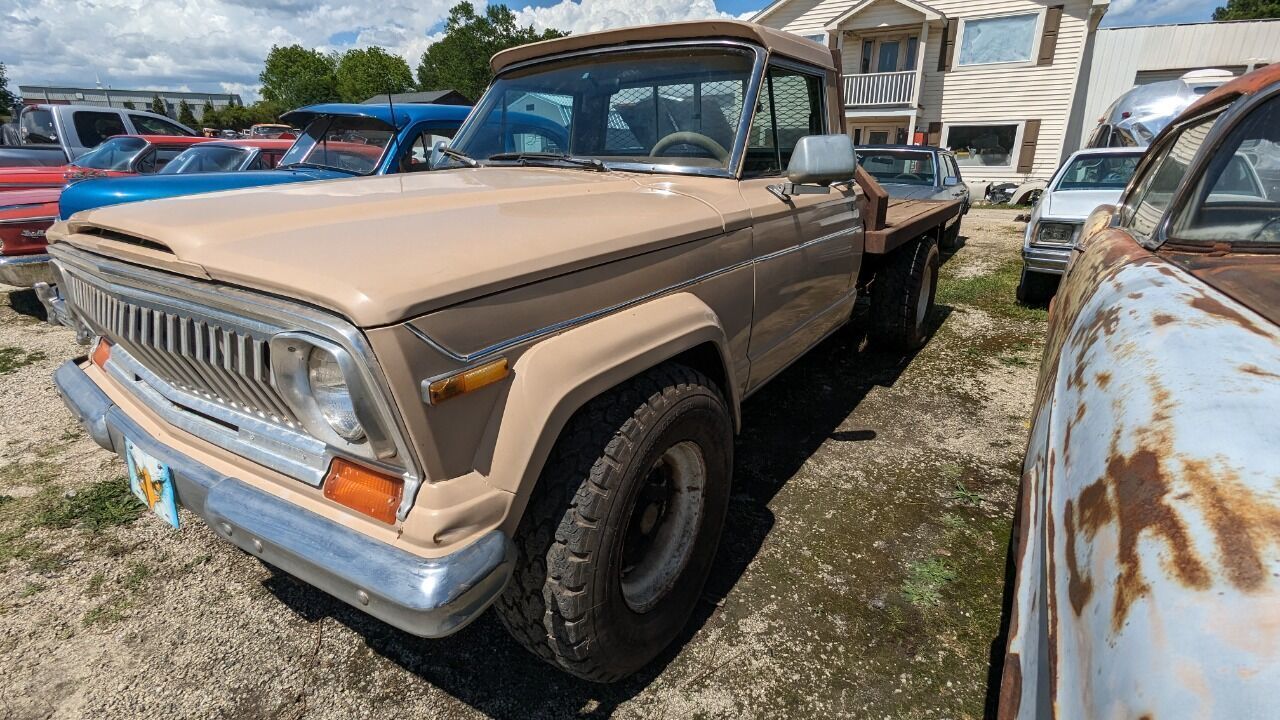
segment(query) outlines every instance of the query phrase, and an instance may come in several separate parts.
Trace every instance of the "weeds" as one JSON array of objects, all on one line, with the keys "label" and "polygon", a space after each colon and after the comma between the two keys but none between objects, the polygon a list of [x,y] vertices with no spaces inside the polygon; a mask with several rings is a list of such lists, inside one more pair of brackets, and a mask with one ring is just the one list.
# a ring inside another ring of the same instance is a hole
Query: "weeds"
[{"label": "weeds", "polygon": [[127,482],[123,477],[96,482],[64,498],[36,514],[36,524],[52,528],[65,528],[79,526],[94,532],[105,528],[128,524],[140,516],[144,508],[131,493]]},{"label": "weeds", "polygon": [[969,489],[963,482],[957,482],[953,494],[953,499],[969,505],[979,505],[984,499],[982,495]]},{"label": "weeds", "polygon": [[42,351],[29,352],[21,348],[13,346],[0,347],[0,375],[8,374],[26,366],[45,360],[47,356]]},{"label": "weeds", "polygon": [[941,603],[941,587],[955,579],[955,571],[942,559],[936,557],[914,563],[910,569],[910,574],[902,588],[903,595],[915,606],[934,606]]},{"label": "weeds", "polygon": [[1007,259],[993,271],[970,277],[950,277],[938,285],[936,299],[939,304],[952,305],[964,305],[979,308],[993,315],[1005,318],[1047,322],[1047,310],[1024,306],[1016,301],[1016,290],[1020,277],[1022,264],[1020,259],[1014,257]]}]

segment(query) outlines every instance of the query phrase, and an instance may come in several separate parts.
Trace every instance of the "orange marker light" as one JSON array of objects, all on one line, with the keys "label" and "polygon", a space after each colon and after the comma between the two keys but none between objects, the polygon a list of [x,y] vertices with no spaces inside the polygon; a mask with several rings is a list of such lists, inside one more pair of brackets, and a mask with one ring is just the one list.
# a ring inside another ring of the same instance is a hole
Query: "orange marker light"
[{"label": "orange marker light", "polygon": [[504,357],[466,371],[432,382],[428,389],[428,399],[431,404],[435,405],[454,397],[471,392],[504,379],[510,374],[508,362]]},{"label": "orange marker light", "polygon": [[112,345],[109,341],[100,336],[91,354],[91,362],[100,368],[105,368],[105,365],[109,359]]},{"label": "orange marker light", "polygon": [[387,524],[394,524],[403,493],[403,479],[380,473],[342,459],[334,459],[324,483],[323,493],[326,498]]}]

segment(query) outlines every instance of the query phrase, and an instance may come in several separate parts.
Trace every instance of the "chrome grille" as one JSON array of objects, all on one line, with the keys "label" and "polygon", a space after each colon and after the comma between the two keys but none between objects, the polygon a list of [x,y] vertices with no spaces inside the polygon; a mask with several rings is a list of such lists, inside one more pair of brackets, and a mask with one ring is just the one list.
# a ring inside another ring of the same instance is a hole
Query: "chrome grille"
[{"label": "chrome grille", "polygon": [[170,311],[145,306],[135,301],[115,296],[69,272],[63,272],[64,292],[83,317],[112,342],[120,345],[150,371],[177,389],[271,422],[297,429],[299,424],[276,388],[271,370],[269,337]]}]

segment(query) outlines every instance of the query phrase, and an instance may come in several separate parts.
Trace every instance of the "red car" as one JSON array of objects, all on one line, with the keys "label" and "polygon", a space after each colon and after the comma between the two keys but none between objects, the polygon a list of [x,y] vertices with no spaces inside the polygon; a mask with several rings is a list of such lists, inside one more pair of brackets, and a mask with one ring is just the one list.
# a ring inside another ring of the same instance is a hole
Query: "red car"
[{"label": "red car", "polygon": [[58,201],[63,186],[33,188],[0,193],[0,283],[27,288],[38,282],[48,282],[49,276],[45,232],[58,215]]},{"label": "red car", "polygon": [[62,186],[78,180],[94,177],[113,177],[125,175],[156,172],[181,152],[196,143],[210,142],[210,138],[161,135],[121,135],[109,138],[92,150],[66,165],[57,167],[37,166],[0,168],[0,193],[35,187]]}]

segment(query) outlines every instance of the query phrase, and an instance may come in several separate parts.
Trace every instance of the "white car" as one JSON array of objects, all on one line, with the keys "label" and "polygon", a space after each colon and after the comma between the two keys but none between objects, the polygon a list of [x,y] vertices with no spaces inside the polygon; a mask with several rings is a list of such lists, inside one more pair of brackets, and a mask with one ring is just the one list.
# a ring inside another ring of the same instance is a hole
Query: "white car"
[{"label": "white car", "polygon": [[1017,292],[1019,302],[1031,304],[1045,303],[1053,294],[1070,258],[1072,248],[1086,219],[1098,206],[1117,202],[1133,174],[1143,154],[1143,150],[1134,148],[1098,148],[1081,150],[1072,155],[1057,171],[1035,207],[1028,222],[1023,245],[1023,270]]}]

